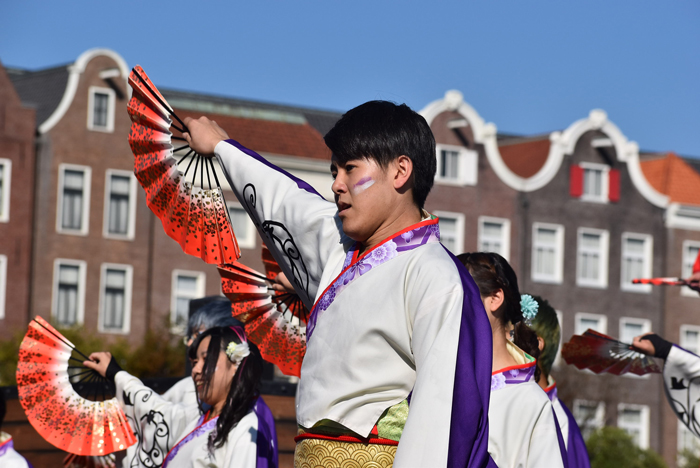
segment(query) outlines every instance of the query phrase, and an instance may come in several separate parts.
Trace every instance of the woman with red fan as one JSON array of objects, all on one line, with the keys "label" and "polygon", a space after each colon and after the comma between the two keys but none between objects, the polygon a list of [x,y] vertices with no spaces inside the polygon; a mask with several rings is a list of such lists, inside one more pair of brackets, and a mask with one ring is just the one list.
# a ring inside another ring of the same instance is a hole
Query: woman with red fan
[{"label": "woman with red fan", "polygon": [[[192,377],[195,383],[202,415],[193,419],[185,406],[168,402],[143,385],[138,379],[121,370],[109,353],[93,353],[85,364],[102,375],[114,380],[120,402],[125,407],[131,407],[136,421],[144,418],[159,418],[162,429],[168,434],[166,444],[168,451],[163,461],[163,467],[194,467],[205,466],[213,468],[276,468],[278,463],[275,427],[270,412],[260,411],[259,386],[262,373],[262,360],[256,346],[248,341],[242,327],[216,327],[208,330],[199,335],[188,351],[193,364]],[[209,409],[204,411],[205,403]]]},{"label": "woman with red fan", "polygon": [[[484,307],[492,327],[493,343],[493,357],[489,414],[489,427],[488,450],[493,460],[500,468],[529,467],[564,467],[563,452],[551,403],[536,382],[538,375],[535,356],[539,355],[536,334],[524,323],[525,319],[532,319],[537,314],[536,305],[530,295],[520,296],[516,275],[506,260],[496,253],[479,252],[462,254],[457,257],[467,268],[479,289]],[[506,338],[506,328],[513,323],[514,343]],[[526,347],[529,354],[515,344]]]},{"label": "woman with red fan", "polygon": [[672,408],[680,420],[696,437],[700,437],[700,356],[684,349],[677,345],[665,340],[657,334],[649,333],[634,338],[632,346],[638,351],[647,355],[663,359],[665,363],[663,371],[663,379],[667,397]]}]

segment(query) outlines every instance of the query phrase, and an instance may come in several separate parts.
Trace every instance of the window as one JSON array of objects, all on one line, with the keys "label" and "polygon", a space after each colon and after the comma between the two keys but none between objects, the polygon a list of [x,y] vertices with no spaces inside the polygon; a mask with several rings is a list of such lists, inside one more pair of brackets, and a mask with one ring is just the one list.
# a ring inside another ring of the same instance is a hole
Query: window
[{"label": "window", "polygon": [[576,399],[578,400],[574,400],[574,416],[581,430],[584,439],[587,439],[593,431],[603,426],[605,417],[605,407],[603,402],[596,402]]},{"label": "window", "polygon": [[587,201],[607,202],[608,198],[608,178],[609,166],[589,163],[582,163],[581,165],[583,172],[583,190],[581,198]]},{"label": "window", "polygon": [[[682,278],[687,278],[691,276],[694,263],[700,252],[700,242],[688,241],[684,241],[683,244],[682,270],[681,275]],[[695,291],[686,286],[682,286],[681,293],[683,296],[694,297],[700,297],[700,295]]]},{"label": "window", "polygon": [[586,330],[591,329],[600,333],[607,334],[607,318],[605,315],[582,313],[577,313],[575,317],[575,334],[582,335]]},{"label": "window", "polygon": [[532,263],[532,278],[534,281],[550,283],[561,283],[563,279],[563,249],[564,227],[560,225],[537,223],[533,223],[533,230]]},{"label": "window", "polygon": [[[678,420],[677,445],[678,452],[690,451],[696,455],[700,455],[700,441],[695,434],[688,429],[680,420]],[[687,462],[683,464],[679,463],[679,466],[687,466]]]},{"label": "window", "polygon": [[171,311],[171,325],[176,328],[182,330],[186,327],[189,316],[189,300],[203,297],[205,293],[205,273],[179,270],[174,270],[172,278]]},{"label": "window", "polygon": [[440,238],[442,244],[455,255],[462,253],[464,242],[464,214],[458,213],[436,211],[435,214],[439,219]]},{"label": "window", "polygon": [[692,325],[681,325],[680,330],[680,339],[679,343],[682,348],[695,354],[700,356],[700,327]]},{"label": "window", "polygon": [[254,225],[247,213],[240,204],[232,202],[227,202],[228,212],[232,227],[240,248],[254,249],[256,245],[256,230]]},{"label": "window", "polygon": [[133,176],[130,172],[108,169],[106,174],[105,195],[105,210],[103,232],[104,236],[113,238],[124,239],[133,239],[135,227],[135,214],[136,184]]},{"label": "window", "polygon": [[89,88],[88,111],[88,129],[94,131],[113,132],[114,124],[115,92],[109,88],[93,87]]},{"label": "window", "polygon": [[104,332],[128,333],[130,326],[131,300],[132,288],[132,274],[133,268],[129,265],[103,264],[101,268],[101,286],[99,331]]},{"label": "window", "polygon": [[8,159],[0,159],[0,222],[9,222],[10,200],[10,187],[12,162]]},{"label": "window", "polygon": [[581,228],[578,231],[577,266],[577,285],[581,286],[603,288],[607,287],[608,277],[608,256],[609,236],[608,231]]},{"label": "window", "polygon": [[632,284],[632,280],[636,278],[650,278],[652,274],[653,241],[651,235],[624,233],[622,237],[621,290],[633,292],[642,292],[649,293],[652,289],[651,285]]},{"label": "window", "polygon": [[83,323],[85,286],[86,274],[86,262],[82,261],[56,259],[54,266],[53,318],[59,326],[68,327],[78,325]]},{"label": "window", "polygon": [[622,317],[620,320],[620,335],[619,340],[625,343],[633,343],[633,338],[640,335],[651,331],[651,320],[634,318]]},{"label": "window", "polygon": [[65,164],[61,164],[59,171],[57,222],[57,231],[61,233],[87,235],[88,231],[91,169],[85,166],[78,166]]},{"label": "window", "polygon": [[459,185],[476,185],[477,181],[478,167],[478,155],[475,151],[459,146],[437,145],[436,151],[437,155],[437,170],[436,181],[440,183]]},{"label": "window", "polygon": [[649,448],[649,406],[641,405],[620,404],[618,408],[618,418],[617,423],[618,427],[626,431],[633,439],[636,445],[643,449]]},{"label": "window", "polygon": [[479,219],[479,231],[478,229],[479,244],[478,251],[493,252],[498,253],[507,260],[509,259],[510,247],[510,220],[506,219],[481,216]]},{"label": "window", "polygon": [[6,288],[7,274],[7,256],[3,255],[0,255],[0,320],[5,319]]}]

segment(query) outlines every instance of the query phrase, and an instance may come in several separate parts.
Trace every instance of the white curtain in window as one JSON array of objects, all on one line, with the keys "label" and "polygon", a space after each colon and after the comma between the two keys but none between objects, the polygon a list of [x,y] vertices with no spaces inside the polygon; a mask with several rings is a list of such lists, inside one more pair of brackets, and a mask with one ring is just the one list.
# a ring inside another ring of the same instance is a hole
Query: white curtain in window
[{"label": "white curtain in window", "polygon": [[189,307],[189,301],[197,296],[197,277],[192,276],[178,275],[177,280],[176,305],[176,325],[182,325],[187,324]]},{"label": "white curtain in window", "polygon": [[67,170],[64,171],[63,186],[62,227],[68,229],[82,229],[82,215],[84,175],[83,171]]},{"label": "white curtain in window", "polygon": [[459,179],[459,154],[457,151],[443,150],[441,152],[441,164],[440,177],[448,179]]},{"label": "white curtain in window", "polygon": [[556,230],[545,228],[538,228],[536,233],[535,248],[535,269],[536,273],[548,276],[552,276],[555,274],[556,244]]},{"label": "white curtain in window", "polygon": [[623,283],[631,283],[632,279],[637,278],[641,278],[645,276],[644,266],[645,244],[645,240],[636,238],[625,238],[623,246]]},{"label": "white curtain in window", "polygon": [[442,217],[442,215],[439,219],[440,239],[443,245],[454,254],[462,253],[457,251],[457,220],[452,218]]},{"label": "white curtain in window", "polygon": [[231,206],[228,209],[233,230],[240,243],[245,243],[249,241],[250,232],[249,227],[250,222],[247,213],[242,208]]},{"label": "white curtain in window", "polygon": [[59,325],[66,326],[71,326],[77,323],[78,294],[79,274],[79,267],[72,265],[59,265],[58,292],[56,315],[56,319]]},{"label": "white curtain in window", "polygon": [[105,329],[120,329],[123,327],[125,304],[126,272],[123,270],[111,269],[107,269],[105,276],[104,307],[103,314],[103,325]]},{"label": "white curtain in window", "polygon": [[582,233],[579,238],[579,277],[585,279],[598,280],[600,275],[600,262],[601,236],[598,234]]},{"label": "white curtain in window", "polygon": [[128,230],[129,214],[129,199],[131,179],[128,177],[114,175],[110,177],[110,194],[108,224],[109,233],[116,234],[127,234]]},{"label": "white curtain in window", "polygon": [[487,252],[494,252],[503,255],[503,223],[488,222],[484,221],[482,225],[482,236],[480,250]]}]

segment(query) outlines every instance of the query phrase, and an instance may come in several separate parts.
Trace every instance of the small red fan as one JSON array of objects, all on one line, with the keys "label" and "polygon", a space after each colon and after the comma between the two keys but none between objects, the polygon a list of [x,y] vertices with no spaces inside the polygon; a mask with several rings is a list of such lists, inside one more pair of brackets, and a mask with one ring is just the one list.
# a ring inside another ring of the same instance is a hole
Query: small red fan
[{"label": "small red fan", "polygon": [[267,272],[266,276],[240,263],[219,265],[219,270],[222,280],[222,292],[232,301],[232,316],[243,323],[249,339],[258,346],[264,359],[277,365],[285,375],[299,376],[301,365],[306,348],[306,323],[308,311],[300,299],[295,293],[277,291],[270,289],[271,281],[279,271],[279,267],[264,247],[263,257]]},{"label": "small red fan", "polygon": [[[136,66],[129,75],[129,82],[134,92],[127,109],[132,121],[129,137],[129,142],[135,157],[134,172],[141,185],[145,189],[148,206],[161,221],[165,232],[178,243],[186,253],[198,257],[211,264],[232,263],[240,257],[240,251],[232,229],[228,213],[212,158],[203,157],[191,149],[178,160],[173,154],[190,147],[186,144],[174,149],[172,140],[184,141],[184,137],[172,135],[171,128],[181,133],[188,132],[187,128],[158,91],[140,66]],[[181,172],[178,166],[188,160],[185,172]],[[181,126],[172,123],[171,117],[175,118]],[[215,181],[212,187],[212,175]]]},{"label": "small red fan", "polygon": [[106,399],[106,380],[94,371],[83,366],[82,362],[89,359],[48,323],[40,317],[36,317],[30,324],[19,350],[19,360],[16,375],[19,399],[30,423],[43,438],[60,449],[76,455],[104,455],[125,449],[137,441],[116,398]]},{"label": "small red fan", "polygon": [[624,343],[604,334],[589,329],[581,335],[573,335],[570,341],[563,345],[561,353],[566,362],[575,366],[580,369],[588,369],[597,374],[604,372],[621,375],[629,372],[640,376],[650,373],[661,373],[660,369],[651,357],[633,350],[631,345]]},{"label": "small red fan", "polygon": [[[671,277],[657,277],[659,278],[637,279],[633,279],[632,282],[634,284],[648,284],[656,286],[664,285],[679,286],[689,286],[690,284],[688,281],[681,278]],[[693,265],[692,272],[694,274],[700,272],[700,250]],[[697,286],[697,283],[693,282],[693,286]]]}]

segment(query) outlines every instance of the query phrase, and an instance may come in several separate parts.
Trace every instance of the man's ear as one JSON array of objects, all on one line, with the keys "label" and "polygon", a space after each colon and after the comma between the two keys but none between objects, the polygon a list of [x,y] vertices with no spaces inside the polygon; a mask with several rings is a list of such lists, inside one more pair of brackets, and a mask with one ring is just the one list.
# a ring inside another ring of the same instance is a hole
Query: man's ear
[{"label": "man's ear", "polygon": [[393,161],[393,185],[395,189],[401,191],[410,188],[407,184],[408,184],[412,177],[413,171],[413,164],[411,159],[405,155],[401,155]]},{"label": "man's ear", "polygon": [[537,338],[538,342],[538,347],[541,353],[544,350],[545,346],[545,341],[540,337]]}]

